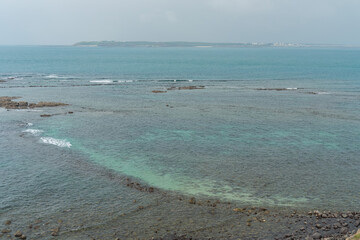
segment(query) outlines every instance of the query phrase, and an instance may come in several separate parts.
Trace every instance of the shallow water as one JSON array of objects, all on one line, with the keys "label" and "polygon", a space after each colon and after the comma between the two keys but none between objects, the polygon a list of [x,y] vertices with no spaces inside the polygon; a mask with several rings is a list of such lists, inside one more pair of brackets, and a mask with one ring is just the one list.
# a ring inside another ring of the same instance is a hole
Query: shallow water
[{"label": "shallow water", "polygon": [[[64,107],[20,111],[0,109],[0,217],[27,215],[23,222],[49,215],[54,218],[68,209],[79,212],[70,215],[70,219],[94,226],[85,219],[97,217],[97,224],[111,221],[114,207],[117,215],[134,211],[133,199],[144,205],[151,205],[174,196],[194,196],[200,199],[217,199],[235,204],[308,209],[349,210],[357,209],[360,203],[359,191],[360,121],[360,57],[358,49],[158,49],[47,47],[0,47],[0,79],[7,81],[0,84],[0,96],[21,96],[24,102],[55,101],[71,104]],[[162,194],[146,194],[127,188],[123,181],[127,177],[158,189]],[[203,90],[169,90],[165,93],[151,92],[179,86],[206,86]],[[41,118],[40,114],[56,114],[48,118]],[[155,214],[158,209],[149,211]]]}]

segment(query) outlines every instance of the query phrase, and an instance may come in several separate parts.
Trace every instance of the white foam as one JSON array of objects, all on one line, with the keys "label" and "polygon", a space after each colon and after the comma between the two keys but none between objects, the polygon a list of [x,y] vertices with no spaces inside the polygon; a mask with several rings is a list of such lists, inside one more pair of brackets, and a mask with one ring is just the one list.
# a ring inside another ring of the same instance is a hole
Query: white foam
[{"label": "white foam", "polygon": [[51,74],[44,77],[45,78],[59,78],[59,76],[55,74]]},{"label": "white foam", "polygon": [[105,83],[105,84],[109,83],[113,83],[113,81],[111,80],[92,80],[89,82],[94,83]]},{"label": "white foam", "polygon": [[332,94],[329,92],[317,92],[317,94],[322,95]]},{"label": "white foam", "polygon": [[50,137],[41,137],[40,139],[43,143],[48,144],[55,145],[59,147],[65,147],[69,148],[73,145],[72,144],[64,139],[57,139]]},{"label": "white foam", "polygon": [[27,126],[33,126],[33,123],[27,123]]},{"label": "white foam", "polygon": [[30,133],[36,136],[39,136],[43,131],[44,130],[32,129],[27,129],[22,132],[29,133]]},{"label": "white foam", "polygon": [[288,90],[297,90],[299,88],[285,88]]},{"label": "white foam", "polygon": [[41,112],[44,110],[34,109],[14,109],[14,111],[19,111],[34,112]]},{"label": "white foam", "polygon": [[123,83],[130,83],[134,81],[132,80],[119,80],[116,82]]}]

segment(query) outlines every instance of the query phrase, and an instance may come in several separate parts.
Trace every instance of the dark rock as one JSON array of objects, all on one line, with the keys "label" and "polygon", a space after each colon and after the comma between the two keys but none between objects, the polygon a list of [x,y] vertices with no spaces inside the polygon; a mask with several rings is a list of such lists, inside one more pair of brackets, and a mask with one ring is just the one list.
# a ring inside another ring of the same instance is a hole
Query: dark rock
[{"label": "dark rock", "polygon": [[51,230],[52,233],[50,234],[53,236],[58,236],[59,235],[60,227],[58,227]]},{"label": "dark rock", "polygon": [[7,220],[3,223],[6,225],[10,225],[12,223],[11,220]]},{"label": "dark rock", "polygon": [[193,196],[189,201],[190,204],[196,204],[196,200]]},{"label": "dark rock", "polygon": [[348,228],[346,227],[342,227],[340,230],[341,235],[342,234],[344,234],[348,233]]},{"label": "dark rock", "polygon": [[4,229],[0,232],[5,233],[10,233],[11,231],[11,229]]},{"label": "dark rock", "polygon": [[21,237],[23,235],[21,231],[19,230],[15,232],[14,236],[17,237]]},{"label": "dark rock", "polygon": [[51,117],[53,115],[47,114],[44,114],[40,115],[40,117]]},{"label": "dark rock", "polygon": [[22,235],[18,238],[25,240],[28,238],[24,235]]},{"label": "dark rock", "polygon": [[71,111],[69,111],[68,114],[73,114],[73,112]]},{"label": "dark rock", "polygon": [[360,221],[358,220],[356,221],[355,221],[354,225],[355,227],[359,227],[360,225]]},{"label": "dark rock", "polygon": [[154,188],[153,187],[149,187],[148,192],[152,193],[153,191],[154,193]]},{"label": "dark rock", "polygon": [[313,234],[312,237],[314,239],[321,239],[322,235],[319,233],[317,232]]},{"label": "dark rock", "polygon": [[340,223],[335,223],[334,225],[333,223],[333,228],[336,229],[341,228],[342,227]]},{"label": "dark rock", "polygon": [[166,93],[168,91],[156,90],[151,91],[154,93]]}]

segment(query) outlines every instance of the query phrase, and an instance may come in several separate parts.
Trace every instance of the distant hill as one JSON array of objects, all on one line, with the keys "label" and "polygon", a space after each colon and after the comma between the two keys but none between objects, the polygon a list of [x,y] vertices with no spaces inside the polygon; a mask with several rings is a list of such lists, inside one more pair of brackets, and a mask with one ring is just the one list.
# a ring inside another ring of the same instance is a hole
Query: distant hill
[{"label": "distant hill", "polygon": [[196,42],[185,42],[181,41],[171,42],[159,42],[137,41],[129,41],[125,42],[115,41],[85,41],[79,42],[74,44],[74,46],[90,47],[150,47],[191,47],[226,47],[230,48],[253,47],[263,47],[296,46],[301,46],[299,45],[292,44],[266,43],[218,43]]}]

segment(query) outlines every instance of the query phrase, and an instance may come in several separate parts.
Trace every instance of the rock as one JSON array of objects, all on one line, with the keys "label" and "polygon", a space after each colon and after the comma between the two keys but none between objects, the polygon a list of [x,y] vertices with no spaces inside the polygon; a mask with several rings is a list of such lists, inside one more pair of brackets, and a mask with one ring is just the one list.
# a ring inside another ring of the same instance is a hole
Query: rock
[{"label": "rock", "polygon": [[244,212],[244,209],[240,208],[234,208],[233,211],[238,212]]},{"label": "rock", "polygon": [[344,234],[348,233],[348,228],[346,227],[342,227],[340,230],[341,235],[342,234]]},{"label": "rock", "polygon": [[166,93],[168,91],[156,90],[151,91],[154,93]]},{"label": "rock", "polygon": [[359,227],[360,225],[360,221],[358,220],[356,221],[355,221],[354,225],[355,227]]},{"label": "rock", "polygon": [[196,200],[193,196],[189,201],[190,204],[196,204]]},{"label": "rock", "polygon": [[24,235],[22,235],[18,238],[25,240],[27,237]]},{"label": "rock", "polygon": [[347,218],[348,216],[348,215],[344,213],[345,214],[341,214],[342,219],[343,218]]},{"label": "rock", "polygon": [[68,114],[73,114],[73,112],[71,111],[69,111]]},{"label": "rock", "polygon": [[154,193],[154,188],[153,187],[149,187],[148,192],[152,193],[153,191]]},{"label": "rock", "polygon": [[51,117],[53,115],[47,114],[44,114],[40,115],[40,117]]},{"label": "rock", "polygon": [[19,230],[15,232],[14,236],[17,237],[21,237],[23,235],[21,231]]},{"label": "rock", "polygon": [[52,233],[50,234],[53,236],[58,236],[59,235],[60,227],[58,227],[51,230]]},{"label": "rock", "polygon": [[321,239],[322,235],[319,233],[317,232],[313,234],[312,237],[314,239]]},{"label": "rock", "polygon": [[10,233],[11,231],[11,229],[4,229],[0,232],[5,233]]},{"label": "rock", "polygon": [[11,220],[7,220],[3,223],[6,225],[10,225],[12,223]]}]

